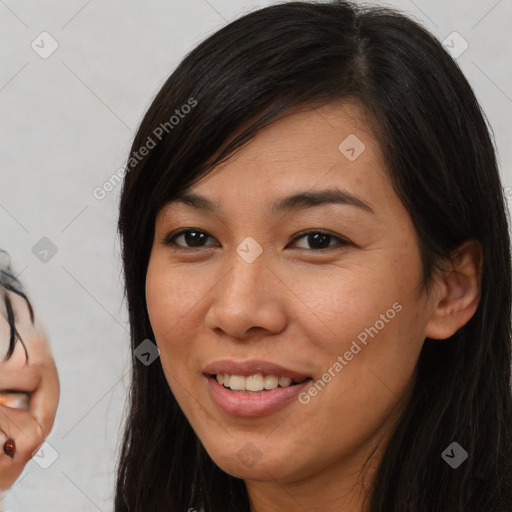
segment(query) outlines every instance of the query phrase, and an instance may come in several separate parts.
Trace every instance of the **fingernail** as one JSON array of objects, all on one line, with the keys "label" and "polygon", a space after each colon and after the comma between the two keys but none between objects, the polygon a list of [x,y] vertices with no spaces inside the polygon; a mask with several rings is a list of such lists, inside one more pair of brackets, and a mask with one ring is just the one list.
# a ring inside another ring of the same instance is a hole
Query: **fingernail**
[{"label": "fingernail", "polygon": [[13,439],[9,438],[3,445],[4,453],[13,459],[16,449],[15,441]]}]

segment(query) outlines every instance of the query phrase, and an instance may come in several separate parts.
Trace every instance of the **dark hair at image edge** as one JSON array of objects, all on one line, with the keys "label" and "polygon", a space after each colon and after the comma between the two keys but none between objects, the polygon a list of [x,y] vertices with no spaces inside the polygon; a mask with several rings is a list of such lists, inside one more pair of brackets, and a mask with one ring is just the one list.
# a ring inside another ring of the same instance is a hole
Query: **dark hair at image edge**
[{"label": "dark hair at image edge", "polygon": [[[126,174],[120,202],[119,226],[133,349],[147,338],[154,340],[145,302],[145,277],[154,234],[155,215],[170,200],[244,145],[263,127],[296,109],[343,99],[358,101],[368,114],[384,155],[392,184],[414,222],[421,252],[426,290],[438,265],[466,240],[477,239],[482,246],[484,262],[480,305],[471,320],[448,340],[426,340],[418,361],[412,394],[386,450],[369,496],[371,512],[413,511],[418,512],[508,512],[512,510],[511,271],[509,228],[493,143],[484,116],[464,75],[439,42],[417,23],[392,10],[339,1],[327,3],[288,2],[257,10],[225,26],[190,52],[165,83],[143,119],[132,145],[132,154],[147,143],[148,138],[183,105],[194,105],[151,151]],[[159,360],[146,367],[132,356],[132,379],[126,423],[118,468],[115,512],[184,512],[191,507],[208,512],[248,512],[249,504],[244,482],[218,469],[205,451],[171,393]],[[441,457],[441,452],[455,440],[470,454],[467,460],[454,470]],[[218,154],[225,141],[250,122],[247,128]]]},{"label": "dark hair at image edge", "polygon": [[5,308],[5,314],[9,327],[9,345],[6,353],[3,358],[3,361],[10,359],[14,352],[17,342],[20,342],[24,350],[27,362],[29,357],[26,347],[16,327],[16,313],[13,307],[9,292],[22,297],[27,305],[32,324],[34,324],[34,312],[31,304],[18,277],[15,274],[11,266],[10,260],[6,251],[0,249],[0,259],[5,261],[0,262],[0,300]]}]

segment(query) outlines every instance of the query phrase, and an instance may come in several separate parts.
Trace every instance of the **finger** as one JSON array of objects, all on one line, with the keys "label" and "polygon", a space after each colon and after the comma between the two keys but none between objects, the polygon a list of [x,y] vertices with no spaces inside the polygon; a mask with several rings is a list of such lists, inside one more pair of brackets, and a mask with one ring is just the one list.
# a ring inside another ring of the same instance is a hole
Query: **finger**
[{"label": "finger", "polygon": [[[0,489],[6,489],[11,486],[21,473],[34,452],[43,442],[45,437],[41,429],[31,414],[27,411],[0,406]],[[14,441],[15,450],[12,456],[4,452],[5,443],[10,440]]]},{"label": "finger", "polygon": [[56,366],[53,362],[44,368],[39,386],[31,393],[30,397],[29,410],[42,429],[47,437],[53,427],[60,395],[60,386]]}]

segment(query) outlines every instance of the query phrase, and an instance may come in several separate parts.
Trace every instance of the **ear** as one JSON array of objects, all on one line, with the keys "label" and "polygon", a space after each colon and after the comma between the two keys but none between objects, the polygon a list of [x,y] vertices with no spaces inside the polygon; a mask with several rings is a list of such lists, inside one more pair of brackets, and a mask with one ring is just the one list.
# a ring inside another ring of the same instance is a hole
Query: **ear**
[{"label": "ear", "polygon": [[432,294],[433,300],[433,310],[430,318],[426,326],[425,336],[432,339],[445,339],[451,336],[469,321],[477,309],[481,295],[481,283],[483,263],[483,253],[481,245],[477,240],[467,240],[452,254],[452,258],[448,263],[447,268],[443,270],[436,280],[434,286],[437,292]]}]

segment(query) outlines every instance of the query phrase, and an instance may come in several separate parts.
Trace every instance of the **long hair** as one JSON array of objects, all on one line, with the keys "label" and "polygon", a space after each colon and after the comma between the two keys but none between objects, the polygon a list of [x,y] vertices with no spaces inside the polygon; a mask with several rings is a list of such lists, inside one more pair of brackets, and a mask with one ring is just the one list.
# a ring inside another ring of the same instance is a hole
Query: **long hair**
[{"label": "long hair", "polygon": [[3,361],[10,359],[14,352],[17,342],[20,342],[25,352],[26,358],[28,362],[28,353],[25,344],[16,327],[16,314],[10,297],[9,292],[16,294],[24,299],[28,308],[32,325],[34,322],[34,312],[31,303],[24,290],[22,283],[13,271],[9,256],[6,251],[0,249],[0,305],[4,305],[0,308],[5,315],[9,328],[9,343],[7,351],[3,358]]},{"label": "long hair", "polygon": [[[167,202],[233,154],[265,126],[297,108],[345,99],[356,100],[370,113],[394,189],[408,211],[417,232],[423,267],[423,284],[428,291],[436,265],[468,239],[479,240],[484,258],[480,304],[474,316],[448,340],[425,340],[417,365],[417,377],[411,396],[383,456],[371,490],[371,512],[511,512],[512,506],[511,285],[510,241],[506,205],[489,127],[471,88],[459,68],[439,42],[418,23],[392,9],[361,7],[345,0],[324,3],[292,2],[265,7],[240,17],[206,39],[188,54],[162,86],[144,117],[133,142],[121,194],[118,226],[121,242],[133,350],[145,339],[154,339],[145,302],[145,278],[153,239],[156,214]],[[132,356],[132,376],[127,415],[118,467],[115,512],[182,512],[192,508],[209,512],[246,512],[250,508],[244,482],[222,471],[206,453],[170,390],[158,359],[147,367]],[[468,452],[468,460],[453,470],[440,455],[454,441]],[[222,144],[244,126],[244,130],[223,149]]]}]

